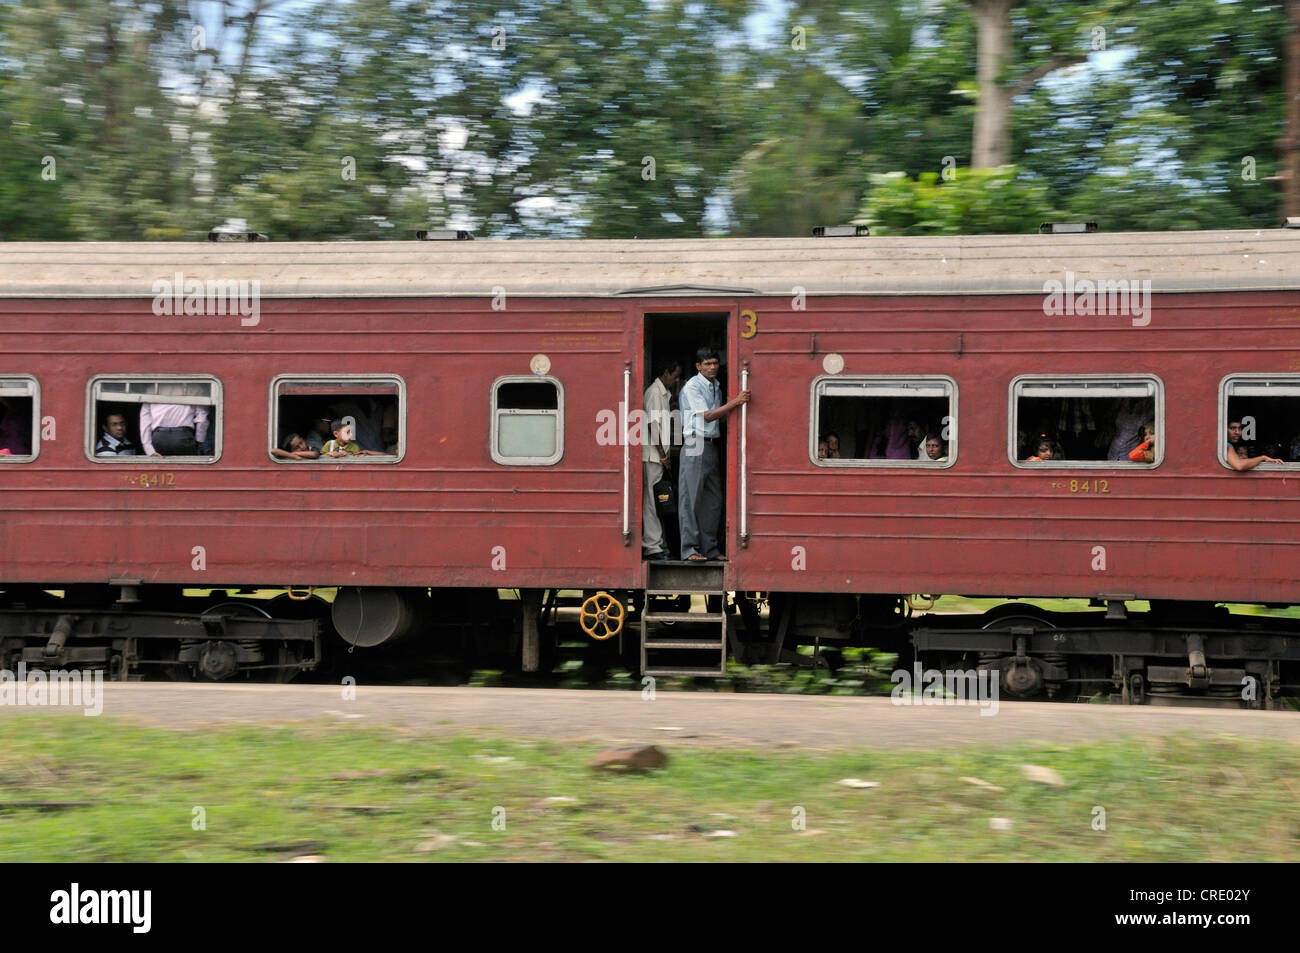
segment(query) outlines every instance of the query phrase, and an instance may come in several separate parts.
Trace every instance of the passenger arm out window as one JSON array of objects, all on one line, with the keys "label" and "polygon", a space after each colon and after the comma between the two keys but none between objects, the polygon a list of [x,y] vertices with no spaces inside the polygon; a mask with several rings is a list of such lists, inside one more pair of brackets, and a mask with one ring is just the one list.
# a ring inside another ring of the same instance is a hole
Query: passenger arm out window
[{"label": "passenger arm out window", "polygon": [[1055,377],[1018,377],[1011,383],[1008,444],[1008,457],[1015,466],[1031,468],[1153,468],[1161,464],[1165,451],[1163,408],[1163,385],[1157,378],[1140,375],[1083,375]]}]

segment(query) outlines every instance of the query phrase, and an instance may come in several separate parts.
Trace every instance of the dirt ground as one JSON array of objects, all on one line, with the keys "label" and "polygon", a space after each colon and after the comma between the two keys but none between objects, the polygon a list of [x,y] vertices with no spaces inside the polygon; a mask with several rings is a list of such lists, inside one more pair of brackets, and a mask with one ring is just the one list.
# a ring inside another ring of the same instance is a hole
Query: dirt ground
[{"label": "dirt ground", "polygon": [[[992,716],[973,706],[897,706],[887,698],[660,692],[650,701],[638,691],[593,691],[452,687],[356,686],[351,700],[340,686],[219,685],[148,683],[104,683],[103,716],[192,730],[227,725],[388,725],[428,733],[460,733],[484,730],[521,738],[541,738],[599,744],[642,743],[759,748],[940,748],[958,744],[1065,743],[1127,736],[1222,735],[1300,742],[1300,713],[1255,711],[1004,702]],[[84,717],[80,708],[0,706],[0,717]]]}]

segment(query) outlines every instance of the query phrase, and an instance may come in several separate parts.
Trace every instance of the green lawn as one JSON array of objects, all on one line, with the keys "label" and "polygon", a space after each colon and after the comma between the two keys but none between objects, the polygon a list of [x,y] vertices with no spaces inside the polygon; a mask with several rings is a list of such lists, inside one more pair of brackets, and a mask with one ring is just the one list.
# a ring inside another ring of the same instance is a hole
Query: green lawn
[{"label": "green lawn", "polygon": [[[596,775],[585,766],[596,749],[559,743],[524,744],[485,736],[441,737],[354,727],[227,729],[201,733],[144,729],[111,719],[23,714],[11,720],[0,762],[0,861],[278,861],[302,852],[334,861],[529,860],[1105,860],[1150,861],[1300,860],[1300,747],[1227,738],[1109,742],[1065,747],[1029,746],[919,753],[894,751],[818,752],[671,749],[668,768],[645,776]],[[1023,778],[1021,764],[1051,766],[1066,780],[1060,789]],[[836,783],[845,777],[877,781],[878,787],[857,790]],[[1098,806],[1106,811],[1106,831],[1092,829]],[[965,775],[1004,789],[998,792],[960,779]],[[202,808],[206,829],[194,830],[195,808]],[[806,831],[793,829],[798,809],[804,813]],[[1009,820],[1010,831],[994,830],[993,818]]]}]

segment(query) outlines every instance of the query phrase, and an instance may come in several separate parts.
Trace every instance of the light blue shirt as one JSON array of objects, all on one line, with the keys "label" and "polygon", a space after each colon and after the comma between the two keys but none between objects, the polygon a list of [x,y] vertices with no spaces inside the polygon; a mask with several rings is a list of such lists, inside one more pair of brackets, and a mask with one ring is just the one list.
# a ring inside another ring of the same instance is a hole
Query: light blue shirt
[{"label": "light blue shirt", "polygon": [[683,419],[683,434],[685,438],[697,434],[706,438],[717,438],[720,433],[719,420],[705,421],[703,415],[705,411],[718,409],[721,405],[721,387],[716,380],[711,382],[701,374],[697,374],[684,385],[679,394],[678,400]]}]

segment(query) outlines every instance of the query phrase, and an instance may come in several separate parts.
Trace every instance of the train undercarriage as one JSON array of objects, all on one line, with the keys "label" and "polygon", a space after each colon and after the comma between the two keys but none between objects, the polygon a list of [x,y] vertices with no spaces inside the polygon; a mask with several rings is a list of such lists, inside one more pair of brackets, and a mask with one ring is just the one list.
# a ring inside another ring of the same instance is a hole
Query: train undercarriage
[{"label": "train undercarriage", "polygon": [[1182,705],[1278,709],[1286,707],[1284,697],[1300,694],[1300,620],[1233,615],[1220,605],[1185,603],[1155,603],[1148,613],[1130,613],[1114,602],[1106,611],[1049,613],[1030,605],[1012,603],[982,617],[978,626],[959,616],[927,616],[910,633],[918,656],[926,667],[943,670],[971,668],[995,672],[1004,697],[1049,700],[1090,700],[1102,695],[1127,704]]},{"label": "train undercarriage", "polygon": [[8,587],[0,596],[0,668],[8,670],[101,670],[109,680],[137,680],[147,677],[220,681],[235,677],[284,682],[319,665],[322,647],[320,624],[313,616],[284,606],[288,598],[258,602],[232,599],[225,595],[209,598],[184,598],[177,587],[123,585],[111,587],[73,586],[53,591],[31,586]]},{"label": "train undercarriage", "polygon": [[71,586],[57,591],[25,585],[0,590],[0,669],[101,669],[110,680],[145,679],[286,681],[305,674],[329,675],[331,653],[360,653],[358,659],[387,659],[395,678],[415,673],[432,658],[452,662],[464,673],[482,667],[549,673],[562,646],[579,642],[596,665],[619,666],[642,675],[714,678],[725,675],[729,660],[751,666],[784,663],[834,670],[847,646],[869,647],[898,655],[895,672],[970,673],[997,683],[1000,698],[1279,709],[1300,694],[1300,619],[1235,614],[1213,603],[1153,602],[1148,612],[1130,612],[1123,601],[1095,602],[1092,611],[1049,612],[1030,602],[1009,601],[981,614],[933,613],[930,597],[724,591],[721,572],[680,571],[670,564],[653,567],[646,590],[339,589],[326,600],[308,590],[287,590],[272,599],[239,598],[239,590],[216,590],[198,597],[173,586]]}]

